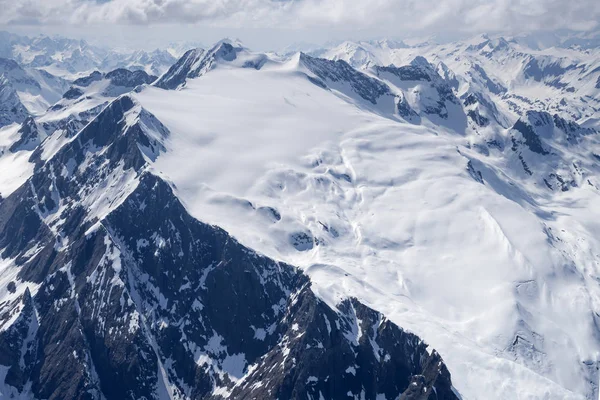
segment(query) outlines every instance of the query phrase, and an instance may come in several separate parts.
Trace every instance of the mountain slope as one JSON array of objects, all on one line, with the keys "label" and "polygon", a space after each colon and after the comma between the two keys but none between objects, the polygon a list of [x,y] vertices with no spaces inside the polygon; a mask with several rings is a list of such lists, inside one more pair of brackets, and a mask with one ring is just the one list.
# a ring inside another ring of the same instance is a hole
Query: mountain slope
[{"label": "mountain slope", "polygon": [[23,69],[19,64],[12,60],[0,58],[0,75],[4,77],[14,88],[20,100],[30,113],[39,115],[44,113],[50,105],[59,100],[68,87],[68,83],[63,79],[52,75],[42,70],[31,69]]},{"label": "mountain slope", "polygon": [[206,52],[202,49],[193,49],[186,52],[154,85],[166,89],[175,89],[183,87],[188,79],[196,78],[205,74],[220,65],[226,67],[228,66],[259,69],[267,62],[268,58],[266,55],[259,53],[251,53],[238,42],[226,39],[219,42]]},{"label": "mountain slope", "polygon": [[529,48],[521,38],[506,38],[483,35],[465,41],[440,44],[432,42],[421,43],[415,46],[388,46],[370,42],[346,42],[336,47],[314,51],[323,57],[349,61],[356,68],[367,69],[377,65],[383,67],[391,65],[399,67],[407,64],[416,57],[422,56],[434,64],[442,63],[444,67],[455,76],[459,98],[470,93],[476,96],[491,96],[493,102],[509,121],[514,121],[525,112],[533,108],[549,112],[559,112],[561,116],[592,127],[597,126],[597,118],[593,117],[599,108],[596,82],[600,75],[600,65],[597,60],[598,49],[573,46],[534,48]]},{"label": "mountain slope", "polygon": [[[437,398],[456,399],[448,371],[437,353],[429,354],[420,338],[405,332],[353,298],[343,302],[334,310],[313,295],[308,278],[295,268],[260,255],[242,245],[219,228],[196,221],[187,212],[165,181],[148,171],[149,164],[165,150],[163,143],[171,133],[135,100],[125,95],[112,103],[47,162],[37,167],[30,180],[0,203],[0,244],[6,264],[2,269],[3,295],[0,331],[4,395],[21,394],[50,399],[141,398],[224,398],[230,394],[236,398],[302,398],[325,395],[330,398],[345,398],[350,391],[354,396],[420,399],[437,392]],[[332,354],[328,366],[317,360],[325,354]],[[421,387],[421,391],[407,390],[409,385]]]},{"label": "mountain slope", "polygon": [[[317,294],[331,304],[352,295],[420,335],[439,349],[453,374],[454,383],[464,398],[478,398],[481,393],[495,393],[496,398],[593,398],[597,379],[595,367],[597,293],[595,255],[599,248],[593,216],[597,213],[598,168],[592,153],[598,148],[598,135],[559,115],[545,127],[533,121],[535,138],[512,128],[519,119],[507,112],[490,89],[463,97],[450,67],[436,66],[421,59],[404,66],[349,71],[347,64],[312,58],[312,64],[300,62],[309,58],[296,55],[284,62],[272,61],[259,69],[235,68],[226,62],[197,78],[187,80],[183,91],[169,91],[151,87],[134,96],[173,132],[153,166],[175,184],[177,194],[196,218],[224,227],[245,245],[304,269],[314,282]],[[362,84],[385,88],[394,107],[379,108],[360,95]],[[441,100],[448,111],[447,119],[425,107]],[[476,111],[490,121],[482,128],[469,114]],[[401,114],[403,98],[414,113],[412,118]],[[577,244],[575,237],[586,237],[584,249]],[[538,135],[543,155],[534,144]],[[561,179],[570,190],[563,193]]]},{"label": "mountain slope", "polygon": [[2,74],[0,77],[0,127],[12,124],[13,123],[22,123],[29,114],[29,112],[22,103],[16,91],[10,81]]}]

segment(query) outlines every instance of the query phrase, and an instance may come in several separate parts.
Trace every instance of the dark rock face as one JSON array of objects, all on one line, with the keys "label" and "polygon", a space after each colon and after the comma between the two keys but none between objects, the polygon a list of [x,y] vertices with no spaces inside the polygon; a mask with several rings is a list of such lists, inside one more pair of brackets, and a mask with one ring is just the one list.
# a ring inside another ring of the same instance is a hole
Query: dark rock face
[{"label": "dark rock face", "polygon": [[30,151],[33,150],[41,143],[43,134],[40,131],[33,117],[28,117],[23,123],[21,127],[18,132],[20,138],[10,146],[9,150],[14,153],[20,151],[26,150]]},{"label": "dark rock face", "polygon": [[414,375],[411,379],[408,389],[400,396],[400,400],[433,400],[453,398],[458,398],[451,385],[451,376],[439,354],[434,349],[430,356],[423,362],[423,373],[419,375]]},{"label": "dark rock face", "polygon": [[476,124],[481,127],[486,127],[489,123],[489,119],[488,119],[480,114],[477,110],[470,110],[467,112],[467,116]]},{"label": "dark rock face", "polygon": [[552,115],[546,112],[536,111],[528,111],[524,118],[519,119],[512,128],[521,134],[524,140],[524,144],[533,152],[538,154],[545,155],[550,153],[543,144],[541,137],[554,140],[564,141],[568,144],[575,144],[579,142],[582,137],[597,133],[594,129],[581,127],[579,124],[565,119],[556,114]]},{"label": "dark rock face", "polygon": [[395,75],[401,80],[406,81],[423,81],[430,82],[431,78],[430,74],[423,68],[419,66],[413,65],[405,65],[407,66],[396,67],[392,66],[382,67],[379,66],[375,67],[376,71],[380,73],[385,72]]},{"label": "dark rock face", "polygon": [[376,79],[370,77],[352,68],[349,64],[342,60],[333,61],[309,56],[302,53],[300,55],[300,62],[304,64],[312,73],[314,73],[325,86],[331,86],[343,90],[343,84],[349,84],[352,91],[363,99],[368,101],[374,105],[381,97],[387,95],[392,96],[388,86]]},{"label": "dark rock face", "polygon": [[68,91],[63,94],[63,98],[71,100],[76,99],[82,96],[85,93],[80,89],[75,87],[71,87]]},{"label": "dark rock face", "polygon": [[[27,352],[34,350],[35,342],[31,340],[30,334],[34,334],[38,327],[37,317],[35,314],[34,306],[30,291],[27,288],[23,294],[9,305],[15,315],[18,315],[16,319],[8,328],[0,333],[0,347],[2,351],[0,355],[0,364],[5,365],[9,367],[5,380],[6,383],[21,391],[26,383],[26,373],[31,370],[32,357],[27,356]],[[5,313],[0,316],[0,325],[3,325],[11,317],[10,313]],[[24,349],[26,354],[22,354]]]},{"label": "dark rock face", "polygon": [[469,160],[467,164],[467,169],[472,178],[478,182],[483,184],[484,182],[482,175],[480,171],[475,169],[471,160]]},{"label": "dark rock face", "polygon": [[[89,76],[77,79],[73,82],[73,86],[63,96],[63,98],[71,100],[79,98],[86,93],[81,88],[89,87],[92,83],[100,81],[104,79],[108,80],[111,84],[105,90],[104,96],[115,97],[130,90],[138,86],[146,84],[150,84],[155,81],[158,77],[148,74],[142,70],[131,71],[124,68],[119,68],[104,74],[98,71],[92,72]],[[128,88],[129,90],[123,90]]]},{"label": "dark rock face", "polygon": [[[48,136],[49,135],[58,134],[63,135],[68,138],[72,138],[94,118],[107,106],[108,102],[106,102],[88,110],[72,114],[63,119],[47,122],[43,122],[41,125]],[[43,149],[40,147],[36,147],[32,154],[29,161],[39,165],[43,163],[42,157]]]},{"label": "dark rock face", "polygon": [[333,308],[318,299],[311,290],[309,279],[294,267],[268,259],[241,245],[222,229],[199,222],[189,215],[168,184],[148,171],[146,160],[163,151],[162,141],[169,133],[163,125],[127,95],[114,101],[47,162],[36,164],[32,178],[0,203],[0,246],[3,258],[13,259],[19,271],[9,302],[0,303],[0,365],[8,370],[4,383],[19,393],[28,390],[38,399],[160,399],[168,392],[181,399],[256,398],[272,399],[347,398],[348,393],[371,400],[382,394],[389,398],[421,399],[411,386],[419,383],[422,393],[437,393],[437,399],[456,399],[447,369],[437,353],[428,354],[425,343],[352,298]]},{"label": "dark rock face", "polygon": [[185,83],[185,81],[194,64],[198,62],[204,53],[204,50],[200,49],[191,49],[186,52],[176,63],[172,65],[166,73],[162,76],[159,79],[155,84],[155,86],[165,89],[175,89]]},{"label": "dark rock face", "polygon": [[29,112],[21,102],[20,98],[18,96],[16,91],[10,82],[0,73],[0,127],[12,124],[13,123],[22,123],[29,116]]},{"label": "dark rock face", "polygon": [[539,82],[543,81],[552,86],[559,88],[565,87],[567,85],[560,81],[560,77],[569,70],[576,68],[576,65],[563,66],[559,61],[546,62],[543,58],[539,60],[531,56],[529,60],[524,67],[523,72],[525,78],[532,79]]},{"label": "dark rock face", "polygon": [[[460,103],[456,97],[453,90],[453,82],[450,71],[446,68],[446,74],[449,80],[442,78],[433,66],[423,57],[417,57],[408,65],[398,67],[392,66],[382,67],[378,66],[374,67],[374,71],[379,77],[390,81],[398,87],[415,92],[422,92],[420,86],[425,86],[430,87],[436,92],[435,99],[430,99],[425,104],[421,104],[421,113],[431,115],[436,115],[443,119],[449,118],[448,107],[450,103],[457,105]],[[413,111],[404,97],[398,103],[398,114],[409,121],[418,121],[416,112]]]},{"label": "dark rock face", "polygon": [[471,64],[472,70],[469,74],[478,80],[480,80],[491,93],[496,94],[501,94],[506,93],[507,89],[499,83],[496,82],[489,77],[483,68],[479,64]]},{"label": "dark rock face", "polygon": [[454,72],[450,70],[450,69],[447,65],[440,61],[436,68],[436,72],[447,82],[450,87],[456,91],[459,87],[459,81]]},{"label": "dark rock face", "polygon": [[468,92],[462,96],[463,105],[467,111],[467,116],[476,124],[481,127],[485,127],[492,121],[503,127],[508,127],[507,121],[504,119],[493,101],[488,97],[482,93],[478,92]]},{"label": "dark rock face", "polygon": [[141,70],[131,71],[123,68],[119,68],[107,73],[105,76],[106,79],[110,80],[113,85],[117,86],[130,87],[134,87],[145,84],[150,84],[155,81],[158,77],[152,75],[148,75],[145,71]]},{"label": "dark rock face", "polygon": [[594,129],[581,127],[580,125],[573,121],[570,121],[563,118],[556,114],[554,114],[552,118],[555,127],[559,129],[565,133],[567,141],[571,143],[577,143],[579,139],[583,136],[589,135],[597,133]]},{"label": "dark rock face", "polygon": [[267,399],[288,398],[292,399],[311,398],[344,399],[350,397],[374,399],[382,395],[391,400],[408,391],[410,382],[418,376],[427,376],[428,380],[423,386],[424,390],[437,391],[440,399],[454,399],[449,374],[441,362],[436,371],[430,367],[439,357],[436,353],[429,355],[425,349],[426,345],[417,337],[399,329],[380,314],[363,305],[355,299],[343,301],[336,312],[317,299],[310,290],[302,290],[294,304],[287,311],[285,320],[290,327],[276,347],[262,358],[262,363],[240,384],[232,390],[232,397],[243,399],[262,398]]},{"label": "dark rock face", "polygon": [[410,122],[418,122],[419,118],[418,114],[412,109],[405,96],[401,96],[398,100],[397,107],[398,114],[406,120]]},{"label": "dark rock face", "polygon": [[[154,85],[158,87],[171,90],[183,87],[188,79],[196,78],[205,74],[216,67],[218,62],[230,62],[236,60],[240,52],[245,51],[245,49],[239,45],[227,41],[223,41],[218,43],[206,52],[202,49],[192,49],[186,52]],[[253,60],[247,60],[241,67],[248,68],[260,69],[266,60],[266,56],[258,56]]]},{"label": "dark rock face", "polygon": [[518,120],[513,127],[513,129],[519,132],[522,136],[524,140],[525,145],[533,152],[542,155],[546,155],[550,153],[546,150],[545,150],[539,137],[532,127],[532,126],[526,123],[521,120]]},{"label": "dark rock face", "polygon": [[73,81],[73,84],[77,86],[83,87],[87,87],[88,86],[92,83],[101,80],[104,76],[101,72],[97,71],[93,71],[91,74],[85,77],[79,78]]}]

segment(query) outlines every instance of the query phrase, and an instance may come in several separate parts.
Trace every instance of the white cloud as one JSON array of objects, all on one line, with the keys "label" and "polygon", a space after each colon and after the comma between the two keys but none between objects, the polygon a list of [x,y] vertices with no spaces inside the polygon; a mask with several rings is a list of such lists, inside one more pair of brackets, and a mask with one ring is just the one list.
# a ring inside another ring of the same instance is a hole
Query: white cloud
[{"label": "white cloud", "polygon": [[402,0],[112,0],[106,1],[78,0],[0,0],[1,9],[0,24],[6,25],[27,24],[50,25],[115,24],[200,24],[227,27],[274,28],[307,29],[317,27],[389,31],[389,35],[416,31],[439,32],[455,31],[464,32],[496,31],[501,32],[515,32],[558,29],[588,30],[597,27],[600,16],[600,1],[596,0]]}]

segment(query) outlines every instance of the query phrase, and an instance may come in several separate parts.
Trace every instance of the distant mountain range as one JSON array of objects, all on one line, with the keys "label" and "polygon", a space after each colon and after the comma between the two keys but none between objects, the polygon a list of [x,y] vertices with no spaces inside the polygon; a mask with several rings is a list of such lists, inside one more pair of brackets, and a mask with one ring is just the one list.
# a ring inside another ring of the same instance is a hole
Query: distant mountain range
[{"label": "distant mountain range", "polygon": [[132,51],[125,51],[112,49],[91,45],[85,41],[65,38],[44,36],[30,37],[0,31],[0,57],[14,60],[24,67],[42,69],[55,75],[68,78],[72,78],[84,72],[91,72],[96,69],[105,72],[118,68],[126,68],[132,70],[142,70],[150,74],[159,75],[175,62],[182,53],[182,48],[180,44],[175,44],[165,49],[157,49],[153,51],[136,50]]}]

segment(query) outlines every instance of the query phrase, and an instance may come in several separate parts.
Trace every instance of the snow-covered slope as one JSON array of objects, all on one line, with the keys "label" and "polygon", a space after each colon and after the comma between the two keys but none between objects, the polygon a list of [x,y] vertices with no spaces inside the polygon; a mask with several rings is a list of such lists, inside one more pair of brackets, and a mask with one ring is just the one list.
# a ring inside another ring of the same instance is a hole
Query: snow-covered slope
[{"label": "snow-covered slope", "polygon": [[11,82],[2,74],[0,77],[0,127],[1,127],[15,123],[22,123],[29,114],[29,112],[22,103],[18,94]]},{"label": "snow-covered slope", "polygon": [[[196,79],[188,79],[184,88],[174,92],[151,88],[135,96],[173,132],[153,167],[171,181],[192,214],[200,219],[224,227],[243,243],[277,259],[301,266],[314,280],[318,294],[332,303],[347,295],[356,296],[435,345],[447,361],[457,387],[465,398],[480,398],[482,393],[497,398],[586,398],[596,393],[598,288],[597,281],[598,228],[593,222],[598,212],[598,167],[591,149],[598,148],[598,134],[577,129],[577,143],[569,142],[561,117],[550,117],[548,133],[535,134],[548,148],[538,153],[514,125],[517,115],[504,110],[492,86],[480,87],[478,104],[490,120],[499,113],[490,132],[481,133],[479,126],[460,121],[471,108],[456,98],[467,92],[457,86],[450,66],[435,68],[419,59],[399,68],[366,68],[363,74],[317,60],[295,56],[285,63],[269,62],[262,69],[216,68]],[[388,89],[397,97],[406,96],[416,116],[429,122],[417,124],[399,113],[373,112],[372,101],[357,101],[368,76],[377,81],[383,95]],[[416,104],[436,104],[440,93],[446,93],[455,113],[447,124],[429,117],[427,108]],[[420,64],[432,75],[411,75]],[[569,191],[563,191],[560,181],[568,182]]]},{"label": "snow-covered slope", "polygon": [[68,87],[68,82],[61,78],[52,75],[45,71],[32,68],[23,68],[16,62],[12,60],[0,58],[0,76],[3,76],[5,80],[9,82],[16,92],[21,102],[30,113],[38,115],[43,114],[48,108],[52,104],[59,100]]},{"label": "snow-covered slope", "polygon": [[[0,178],[0,197],[9,195],[28,179],[32,172],[34,165],[43,163],[52,157],[113,100],[119,96],[156,80],[156,76],[151,76],[142,71],[129,71],[122,68],[104,74],[96,71],[87,76],[75,80],[59,99],[41,115],[32,115],[20,101],[19,94],[8,81],[4,83],[0,108],[0,117],[4,116],[4,123],[0,123],[0,164],[3,168],[4,172]],[[23,74],[29,80],[31,75]]]},{"label": "snow-covered slope", "polygon": [[50,37],[42,35],[31,38],[6,32],[0,32],[0,57],[13,59],[20,64],[36,68],[45,68],[51,73],[59,75],[70,74],[93,69],[106,55],[106,50],[88,45],[84,40],[76,40],[58,37]]},{"label": "snow-covered slope", "polygon": [[240,244],[225,231],[192,218],[166,182],[155,174],[151,165],[164,151],[171,132],[135,98],[125,95],[117,98],[48,160],[37,165],[28,181],[0,202],[0,244],[3,250],[0,334],[1,395],[31,398],[136,398],[163,399],[278,398],[351,397],[420,399],[434,392],[443,399],[458,400],[442,357],[413,334],[407,332],[355,299],[347,299],[332,307],[316,297],[306,276],[295,267],[268,258]]},{"label": "snow-covered slope", "polygon": [[598,60],[600,50],[596,47],[582,48],[577,46],[532,48],[526,46],[523,38],[508,39],[484,35],[462,42],[440,44],[424,43],[414,46],[392,46],[371,42],[358,43],[346,42],[334,48],[317,50],[313,52],[325,58],[345,60],[358,69],[366,69],[376,65],[383,66],[394,65],[399,67],[410,63],[415,57],[422,56],[441,70],[447,70],[454,76],[458,95],[462,97],[471,94],[478,96],[491,96],[494,104],[506,118],[513,121],[530,109],[539,109],[553,113],[558,112],[564,117],[585,125],[598,127],[597,111],[600,107],[598,98],[600,91],[600,64]]}]

